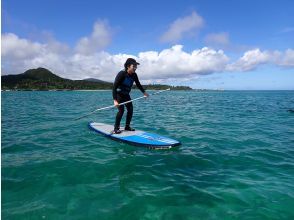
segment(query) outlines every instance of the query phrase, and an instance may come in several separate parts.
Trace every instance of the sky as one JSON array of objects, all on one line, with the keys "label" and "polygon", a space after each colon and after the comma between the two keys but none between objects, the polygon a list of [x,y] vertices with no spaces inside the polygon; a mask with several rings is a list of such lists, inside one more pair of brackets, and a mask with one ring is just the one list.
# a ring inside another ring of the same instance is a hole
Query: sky
[{"label": "sky", "polygon": [[121,1],[105,0],[2,0],[1,4],[1,75],[18,74],[33,68],[43,67],[64,78],[75,79],[95,78],[112,82],[128,57],[133,57],[140,63],[137,73],[141,82],[145,84],[154,83],[187,86],[198,89],[267,90],[294,90],[294,1],[290,0],[179,0],[168,1],[152,0],[143,0],[139,1],[127,0]]}]

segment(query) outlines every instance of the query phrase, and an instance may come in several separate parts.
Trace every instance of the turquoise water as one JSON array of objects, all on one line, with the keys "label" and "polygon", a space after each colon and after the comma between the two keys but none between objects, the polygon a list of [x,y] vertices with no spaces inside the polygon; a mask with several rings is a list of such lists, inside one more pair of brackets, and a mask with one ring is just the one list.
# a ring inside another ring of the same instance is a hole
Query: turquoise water
[{"label": "turquoise water", "polygon": [[[192,219],[294,219],[294,114],[286,110],[294,108],[294,91],[246,91],[200,92],[175,91],[167,92],[134,103],[135,111],[132,124],[135,128],[167,136],[181,141],[183,145],[173,150],[150,150],[112,141],[89,130],[87,126],[88,120],[113,124],[116,109],[102,111],[88,118],[77,121],[71,120],[97,108],[112,105],[111,91],[89,92],[2,92],[2,219]],[[142,96],[138,91],[132,91],[132,98]]]}]

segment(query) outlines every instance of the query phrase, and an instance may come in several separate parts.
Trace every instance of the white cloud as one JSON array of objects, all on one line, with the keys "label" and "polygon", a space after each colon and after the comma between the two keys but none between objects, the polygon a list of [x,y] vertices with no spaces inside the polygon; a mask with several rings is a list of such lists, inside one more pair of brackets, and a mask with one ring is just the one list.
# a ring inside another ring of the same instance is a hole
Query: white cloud
[{"label": "white cloud", "polygon": [[258,66],[266,63],[269,61],[271,56],[270,55],[268,52],[261,52],[260,49],[255,49],[253,50],[247,51],[239,60],[234,63],[228,65],[227,68],[228,71],[240,71],[240,72],[253,70],[254,69]]},{"label": "white cloud", "polygon": [[257,68],[261,65],[267,64],[271,64],[280,66],[285,67],[293,67],[294,65],[294,50],[292,49],[287,49],[284,53],[279,51],[262,51],[259,49],[256,49],[245,52],[244,54],[240,59],[233,63],[227,65],[226,71],[235,71],[242,72],[249,71],[253,70]]},{"label": "white cloud", "polygon": [[280,54],[279,58],[276,62],[276,64],[284,67],[294,67],[294,50],[292,49],[287,49],[284,54]]},{"label": "white cloud", "polygon": [[98,21],[94,24],[93,31],[90,37],[85,37],[81,38],[77,44],[76,49],[77,52],[83,54],[87,55],[92,54],[103,49],[107,46],[108,46],[111,41],[112,34],[111,33],[111,29],[107,23],[106,21]]},{"label": "white cloud", "polygon": [[190,78],[197,75],[201,75],[221,71],[223,70],[229,59],[222,51],[216,51],[205,47],[199,50],[195,50],[190,53],[185,52],[182,45],[176,45],[169,49],[166,49],[160,52],[152,51],[139,53],[138,58],[142,64],[142,74],[141,78],[146,79],[162,79],[173,78],[182,80],[186,80],[186,78]]},{"label": "white cloud", "polygon": [[2,56],[8,57],[13,56],[10,58],[15,59],[22,59],[31,58],[36,56],[40,54],[43,49],[42,45],[39,43],[32,42],[28,40],[24,39],[21,39],[16,35],[12,33],[7,33],[9,34],[3,34],[1,37],[2,42],[1,47],[1,51]]},{"label": "white cloud", "polygon": [[[7,35],[11,37],[2,37],[2,45],[9,45],[14,44],[13,49],[4,49],[2,52],[2,74],[17,74],[31,68],[44,67],[65,78],[80,79],[91,77],[97,78],[102,80],[113,81],[116,74],[122,68],[125,61],[128,57],[135,57],[141,64],[138,71],[142,80],[157,82],[162,79],[174,78],[180,80],[186,80],[202,74],[208,74],[217,71],[222,71],[228,60],[223,51],[217,51],[207,48],[203,48],[199,50],[195,50],[190,53],[185,52],[182,45],[176,45],[171,48],[163,50],[159,52],[155,51],[148,51],[139,53],[138,56],[127,54],[110,54],[104,51],[102,51],[89,55],[85,55],[71,50],[71,54],[67,51],[63,53],[56,49],[57,46],[62,49],[65,45],[55,42],[55,44],[44,44],[32,42],[18,37],[15,35]],[[21,47],[23,55],[19,58],[19,48]],[[37,46],[33,52],[29,49]],[[26,49],[21,45],[25,42]]]},{"label": "white cloud", "polygon": [[230,44],[229,35],[229,34],[225,32],[220,32],[222,33],[212,33],[207,35],[204,40],[208,45],[225,46],[226,46]]},{"label": "white cloud", "polygon": [[59,69],[63,66],[65,54],[69,54],[69,48],[65,45],[59,42],[51,40],[46,43],[33,42],[27,39],[19,38],[16,34],[8,33],[1,36],[2,41],[1,48],[2,50],[1,55],[2,59],[1,74],[12,74],[19,73],[23,72],[28,69],[41,66],[55,70]]},{"label": "white cloud", "polygon": [[123,64],[128,57],[132,57],[138,60],[141,64],[137,71],[143,83],[172,81],[176,82],[193,80],[202,75],[228,71],[241,72],[254,70],[261,65],[268,64],[291,68],[294,68],[294,49],[289,49],[285,51],[263,51],[256,49],[245,52],[243,56],[235,62],[230,63],[230,58],[221,50],[216,50],[206,47],[188,52],[184,51],[182,45],[176,45],[161,51],[144,51],[136,55],[128,54],[111,54],[105,51],[101,51],[90,54],[83,54],[69,48],[65,45],[56,41],[52,41],[45,43],[33,42],[29,40],[21,38],[14,34],[9,33],[2,35],[2,74],[18,74],[32,68],[45,67],[61,77],[73,79],[95,78],[112,82],[115,76],[119,70],[123,69]]},{"label": "white cloud", "polygon": [[180,18],[179,18],[172,23],[169,28],[161,37],[161,41],[164,42],[178,42],[184,35],[188,34],[195,33],[204,25],[204,21],[202,17],[195,12],[192,12],[192,14],[188,16]]}]

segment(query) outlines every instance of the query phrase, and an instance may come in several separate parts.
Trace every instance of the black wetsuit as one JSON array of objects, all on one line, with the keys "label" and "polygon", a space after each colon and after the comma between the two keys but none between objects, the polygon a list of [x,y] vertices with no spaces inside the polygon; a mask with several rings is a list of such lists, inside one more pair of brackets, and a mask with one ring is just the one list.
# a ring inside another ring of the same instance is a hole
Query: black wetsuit
[{"label": "black wetsuit", "polygon": [[[135,82],[137,87],[141,90],[142,93],[146,93],[144,89],[140,83],[138,77],[136,73],[130,74],[132,75],[128,74],[125,70],[121,70],[117,75],[114,82],[113,91],[113,99],[118,101],[118,103],[126,102],[127,101],[131,100],[129,93],[130,93],[133,83]],[[116,116],[115,127],[114,125],[115,130],[120,128],[120,122],[124,112],[124,105],[122,105],[118,107],[118,112]],[[133,107],[132,102],[126,104],[127,111],[126,126],[126,127],[129,126],[132,118],[133,112]]]}]

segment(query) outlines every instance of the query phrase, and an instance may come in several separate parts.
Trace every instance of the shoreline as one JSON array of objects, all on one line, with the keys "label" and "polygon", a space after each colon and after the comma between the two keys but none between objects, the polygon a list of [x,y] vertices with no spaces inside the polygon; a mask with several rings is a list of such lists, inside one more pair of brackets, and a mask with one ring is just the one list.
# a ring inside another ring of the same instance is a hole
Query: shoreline
[{"label": "shoreline", "polygon": [[[112,89],[106,89],[88,90],[66,90],[68,89],[61,90],[55,89],[57,90],[44,90],[26,89],[16,89],[18,90],[10,89],[4,89],[0,91],[3,92],[76,92],[74,91],[83,92],[95,92],[112,91]],[[234,92],[243,91],[250,92],[259,91],[263,92],[270,91],[294,91],[294,89],[288,89],[282,90],[284,89],[261,90],[243,90],[225,89],[192,89],[186,90],[174,89],[176,90],[171,89],[170,91],[182,91],[201,92],[226,92],[230,91]],[[159,91],[164,89],[148,89],[148,91]],[[134,91],[140,91],[137,89],[131,89]]]}]

